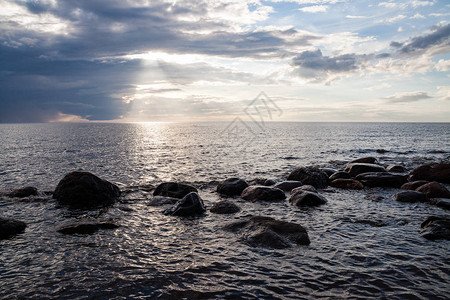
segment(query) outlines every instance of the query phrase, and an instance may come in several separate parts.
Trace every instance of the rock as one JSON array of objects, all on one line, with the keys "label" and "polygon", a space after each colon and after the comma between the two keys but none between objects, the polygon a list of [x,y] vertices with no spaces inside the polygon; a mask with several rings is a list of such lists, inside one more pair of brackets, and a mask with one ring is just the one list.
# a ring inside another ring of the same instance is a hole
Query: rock
[{"label": "rock", "polygon": [[374,157],[366,157],[362,158],[356,159],[350,162],[349,164],[357,163],[361,163],[376,164],[378,162],[376,158]]},{"label": "rock", "polygon": [[235,196],[240,195],[245,188],[249,186],[248,185],[246,181],[238,178],[229,178],[220,183],[217,187],[217,192],[220,194],[228,196]]},{"label": "rock", "polygon": [[349,173],[342,171],[338,171],[340,172],[337,172],[330,176],[329,179],[331,181],[338,179],[350,179],[351,177]]},{"label": "rock", "polygon": [[329,177],[335,173],[338,172],[336,169],[328,168],[320,168],[321,171],[327,174],[328,178]]},{"label": "rock", "polygon": [[308,185],[305,185],[301,186],[292,190],[291,191],[290,193],[291,195],[298,192],[299,191],[307,191],[315,193],[319,193],[318,192],[314,186]]},{"label": "rock", "polygon": [[439,183],[435,181],[423,185],[416,189],[416,191],[421,192],[425,194],[427,198],[450,198],[450,192],[446,187]]},{"label": "rock", "polygon": [[415,191],[409,191],[411,190],[407,191],[406,191],[398,193],[395,196],[396,201],[403,202],[415,203],[416,202],[426,202],[426,197],[423,193]]},{"label": "rock", "polygon": [[303,185],[301,181],[284,181],[275,185],[274,188],[277,188],[287,192],[289,192],[293,189]]},{"label": "rock", "polygon": [[328,203],[327,202],[327,201],[324,197],[317,193],[307,191],[299,190],[298,191],[291,195],[290,199],[289,200],[293,205],[298,206],[317,206]]},{"label": "rock", "polygon": [[155,196],[160,196],[171,197],[181,199],[190,193],[194,192],[198,194],[198,190],[194,187],[190,185],[180,183],[172,182],[166,182],[158,185],[155,190],[153,194]]},{"label": "rock", "polygon": [[364,188],[363,184],[360,182],[356,180],[352,179],[334,179],[330,184],[330,186],[343,189],[351,189],[360,190]]},{"label": "rock", "polygon": [[377,149],[376,152],[382,154],[389,152],[388,150],[382,149]]},{"label": "rock", "polygon": [[69,225],[64,226],[57,230],[59,232],[63,234],[69,234],[67,235],[76,234],[91,234],[101,229],[115,229],[119,227],[121,227],[120,226],[113,223],[105,222],[99,222],[101,223],[93,222],[86,222],[84,223],[77,223]]},{"label": "rock", "polygon": [[345,171],[349,173],[351,177],[355,177],[360,174],[364,173],[373,172],[386,172],[386,169],[383,167],[375,164],[363,163],[352,163],[348,165],[347,166],[345,170]]},{"label": "rock", "polygon": [[191,192],[182,199],[177,202],[173,207],[167,209],[163,212],[165,215],[180,216],[188,216],[201,215],[205,213],[206,209],[202,200],[199,195],[195,192]]},{"label": "rock", "polygon": [[38,192],[37,188],[29,186],[25,187],[21,187],[23,188],[16,189],[6,194],[9,197],[13,197],[22,198],[32,196],[38,196]]},{"label": "rock", "polygon": [[420,180],[420,181],[407,182],[401,186],[401,189],[414,190],[415,190],[421,186],[429,182],[427,181]]},{"label": "rock", "polygon": [[423,165],[416,168],[410,173],[409,181],[425,180],[430,181],[435,181],[443,183],[450,183],[450,162],[444,162],[440,163],[436,163]]},{"label": "rock", "polygon": [[367,173],[363,173],[356,176],[356,180],[360,181],[364,186],[373,187],[391,187],[398,188],[405,183],[407,179],[407,175],[396,174],[387,172],[371,172]]},{"label": "rock", "polygon": [[310,245],[310,240],[308,234],[305,228],[298,224],[289,222],[281,221],[269,217],[257,216],[250,216],[244,220],[226,225],[224,229],[232,232],[241,234],[241,240],[253,247],[257,247],[261,246],[270,248],[281,249],[290,247],[294,244],[301,245]]},{"label": "rock", "polygon": [[283,191],[277,188],[268,187],[264,186],[249,186],[242,192],[241,196],[244,200],[253,201],[274,201],[283,200],[287,197],[286,196]]},{"label": "rock", "polygon": [[437,206],[438,207],[448,210],[450,209],[450,199],[442,198],[431,198],[430,200],[429,198],[429,203],[430,203]]},{"label": "rock", "polygon": [[271,186],[276,184],[278,182],[272,179],[268,179],[264,181],[263,185],[266,186]]},{"label": "rock", "polygon": [[433,216],[429,216],[421,225],[420,234],[427,239],[432,240],[439,239],[443,239],[450,240],[450,218]]},{"label": "rock", "polygon": [[256,185],[265,185],[265,183],[267,179],[263,178],[255,178],[251,180],[248,183],[249,186]]},{"label": "rock", "polygon": [[26,227],[26,225],[24,222],[8,218],[6,218],[0,217],[0,239],[5,239],[11,237],[24,231]]},{"label": "rock", "polygon": [[67,205],[73,208],[92,208],[112,204],[120,195],[120,191],[117,186],[88,172],[83,172],[77,171],[68,174],[59,182],[53,194],[53,196],[60,204]]},{"label": "rock", "polygon": [[240,211],[240,209],[237,205],[230,201],[224,200],[216,203],[211,207],[210,211],[217,214],[232,214],[236,213]]},{"label": "rock", "polygon": [[385,169],[389,172],[396,173],[404,173],[409,171],[402,166],[400,165],[390,165]]},{"label": "rock", "polygon": [[159,196],[154,196],[147,205],[152,206],[160,206],[168,204],[170,204],[172,205],[179,201],[179,199],[178,198]]},{"label": "rock", "polygon": [[291,180],[300,181],[306,185],[311,185],[317,188],[324,188],[328,186],[328,175],[324,172],[317,168],[313,167],[300,167],[291,172],[286,180]]}]

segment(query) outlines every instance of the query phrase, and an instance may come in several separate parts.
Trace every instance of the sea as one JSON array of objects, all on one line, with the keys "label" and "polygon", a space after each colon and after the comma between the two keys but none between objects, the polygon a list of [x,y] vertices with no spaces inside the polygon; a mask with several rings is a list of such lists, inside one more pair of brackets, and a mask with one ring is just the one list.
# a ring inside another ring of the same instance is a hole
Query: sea
[{"label": "sea", "polygon": [[[403,203],[395,201],[394,196],[400,190],[393,188],[366,188],[360,191],[329,188],[318,191],[328,200],[328,204],[312,208],[301,208],[290,205],[289,201],[257,203],[247,202],[238,197],[228,199],[241,206],[241,212],[230,215],[220,215],[209,212],[199,217],[172,217],[161,213],[168,206],[151,206],[152,188],[163,182],[170,181],[189,183],[197,188],[207,208],[223,199],[216,191],[217,182],[234,176],[250,181],[257,178],[284,181],[291,170],[301,166],[315,166],[340,170],[351,160],[372,155],[383,165],[399,164],[410,170],[423,164],[450,160],[450,123],[325,123],[269,122],[253,124],[239,119],[232,122],[188,123],[86,123],[0,124],[0,192],[24,186],[37,187],[41,195],[20,199],[0,196],[0,216],[22,220],[28,225],[25,231],[9,239],[0,240],[0,299],[450,299],[450,240],[429,241],[419,234],[420,224],[430,215],[450,217],[447,210],[424,203]],[[72,210],[57,204],[50,194],[65,174],[77,170],[89,171],[118,185],[124,194],[113,206],[96,210]],[[247,246],[237,235],[222,229],[227,224],[241,220],[250,215],[270,216],[276,219],[301,224],[308,232],[312,244],[282,249]],[[92,234],[63,235],[57,229],[76,220],[113,220],[120,228],[100,230]]]}]

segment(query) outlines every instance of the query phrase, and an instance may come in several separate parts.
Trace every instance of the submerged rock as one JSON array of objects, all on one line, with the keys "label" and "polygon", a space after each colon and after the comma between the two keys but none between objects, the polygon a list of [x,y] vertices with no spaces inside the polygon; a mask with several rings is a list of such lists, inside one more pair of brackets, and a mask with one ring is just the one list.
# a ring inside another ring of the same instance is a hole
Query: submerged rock
[{"label": "submerged rock", "polygon": [[351,177],[355,177],[360,174],[364,173],[373,172],[386,172],[385,168],[379,165],[367,163],[351,163],[345,168],[345,172],[349,173]]},{"label": "submerged rock", "polygon": [[301,181],[282,181],[274,186],[274,188],[277,188],[287,192],[289,192],[293,189],[299,187],[303,185]]},{"label": "submerged rock", "polygon": [[429,198],[429,203],[437,206],[438,207],[448,210],[450,209],[450,199],[446,198],[431,198],[430,200]]},{"label": "submerged rock", "polygon": [[396,173],[404,173],[409,171],[402,166],[400,165],[390,165],[385,169],[389,172]]},{"label": "submerged rock", "polygon": [[241,196],[244,200],[253,201],[274,201],[283,200],[287,197],[286,196],[283,191],[277,188],[262,186],[249,186],[242,192]]},{"label": "submerged rock", "polygon": [[38,194],[38,189],[34,187],[30,186],[26,186],[28,187],[21,187],[23,188],[16,189],[6,194],[8,197],[25,198],[23,197],[37,196]]},{"label": "submerged rock", "polygon": [[378,162],[376,158],[374,157],[365,157],[357,159],[356,159],[350,162],[349,164],[358,163],[363,163],[376,164]]},{"label": "submerged rock", "polygon": [[159,184],[156,188],[153,194],[155,196],[160,196],[171,197],[181,199],[190,193],[194,192],[198,194],[198,190],[194,187],[190,185],[180,183],[172,182],[166,182]]},{"label": "submerged rock", "polygon": [[406,191],[398,193],[395,196],[396,201],[403,202],[415,203],[416,202],[425,202],[426,200],[426,195],[420,192],[414,191],[408,190],[410,191]]},{"label": "submerged rock", "polygon": [[238,212],[241,210],[237,205],[232,202],[227,200],[223,200],[216,203],[210,208],[210,211],[217,214],[233,214]]},{"label": "submerged rock", "polygon": [[337,172],[330,176],[329,179],[331,181],[338,179],[350,179],[351,177],[349,173],[342,171],[338,171],[340,172]]},{"label": "submerged rock", "polygon": [[0,239],[5,239],[11,237],[24,231],[26,227],[26,225],[24,222],[8,218],[6,218],[0,217]]},{"label": "submerged rock", "polygon": [[317,206],[328,203],[326,202],[328,201],[324,197],[317,193],[301,190],[299,190],[294,193],[291,196],[289,200],[293,205],[298,206]]},{"label": "submerged rock", "polygon": [[92,208],[105,205],[109,205],[115,202],[115,201],[120,195],[120,189],[115,185],[92,174],[93,173],[76,171],[68,174],[59,182],[53,194],[53,196],[60,204],[69,206],[73,208]]},{"label": "submerged rock", "polygon": [[148,204],[150,206],[160,206],[170,204],[172,205],[179,201],[179,199],[177,198],[161,196],[154,196],[150,201]]},{"label": "submerged rock", "polygon": [[203,201],[199,195],[195,192],[191,192],[182,199],[181,199],[172,207],[167,209],[163,212],[165,215],[180,216],[190,216],[201,215],[205,213],[206,211]]},{"label": "submerged rock", "polygon": [[91,234],[101,229],[115,229],[120,227],[120,226],[113,223],[107,222],[85,222],[83,223],[78,223],[67,225],[64,226],[57,230],[59,232],[63,234],[69,234],[67,235],[76,234]]},{"label": "submerged rock", "polygon": [[318,193],[317,189],[314,186],[310,185],[303,185],[299,187],[292,190],[291,191],[290,193],[291,195],[297,193],[299,191],[307,191],[315,193]]},{"label": "submerged rock", "polygon": [[326,188],[328,185],[328,176],[326,173],[315,167],[300,167],[291,172],[286,180],[291,180],[300,181],[306,185],[311,185],[317,188]]},{"label": "submerged rock", "polygon": [[367,173],[363,173],[356,176],[356,180],[360,181],[364,186],[373,187],[393,187],[398,188],[405,183],[407,179],[406,175],[397,174],[386,172],[371,172]]},{"label": "submerged rock", "polygon": [[428,181],[435,181],[443,183],[450,183],[450,162],[443,162],[441,163],[436,163],[423,165],[416,168],[410,173],[409,181],[425,180]]},{"label": "submerged rock", "polygon": [[240,195],[245,188],[248,187],[248,183],[245,180],[237,178],[230,178],[221,182],[217,187],[217,192],[220,194],[228,196],[235,196]]},{"label": "submerged rock", "polygon": [[427,181],[422,180],[418,181],[408,182],[401,186],[401,189],[414,190],[415,190],[421,186],[429,182]]},{"label": "submerged rock", "polygon": [[420,234],[427,239],[433,240],[438,239],[443,239],[450,240],[450,218],[445,217],[429,216],[423,223],[422,221],[421,227]]},{"label": "submerged rock", "polygon": [[298,224],[289,222],[281,221],[269,217],[257,216],[251,216],[242,221],[235,222],[227,225],[224,228],[225,230],[241,234],[241,240],[251,246],[256,247],[260,246],[265,247],[279,249],[291,247],[293,244],[302,245],[310,245],[310,240],[308,234],[305,228]]},{"label": "submerged rock", "polygon": [[363,184],[360,182],[356,180],[352,179],[334,179],[330,184],[330,186],[343,189],[351,189],[360,190],[364,188]]},{"label": "submerged rock", "polygon": [[439,183],[434,181],[423,185],[416,189],[416,191],[421,192],[425,194],[427,198],[450,198],[450,191],[443,185]]}]

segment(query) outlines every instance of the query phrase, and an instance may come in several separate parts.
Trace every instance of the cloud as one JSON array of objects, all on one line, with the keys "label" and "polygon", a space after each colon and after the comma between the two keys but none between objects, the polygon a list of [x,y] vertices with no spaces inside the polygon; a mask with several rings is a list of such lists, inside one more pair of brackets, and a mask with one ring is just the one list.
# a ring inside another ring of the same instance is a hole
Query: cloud
[{"label": "cloud", "polygon": [[412,38],[409,42],[391,44],[399,48],[397,52],[404,54],[420,54],[424,51],[436,46],[443,47],[442,51],[447,52],[450,48],[450,24],[433,27],[432,32],[428,34]]},{"label": "cloud", "polygon": [[417,13],[413,16],[409,18],[412,19],[425,19],[425,16],[421,15],[423,14]]},{"label": "cloud", "polygon": [[450,60],[448,60],[440,59],[436,65],[435,69],[442,72],[449,71],[450,69]]},{"label": "cloud", "polygon": [[432,6],[434,5],[434,2],[432,1],[424,1],[412,0],[410,4],[414,7]]},{"label": "cloud", "polygon": [[364,16],[350,15],[346,15],[346,18],[351,19],[364,19],[368,17]]},{"label": "cloud", "polygon": [[397,93],[391,96],[390,96],[383,98],[386,102],[391,103],[406,103],[419,101],[421,100],[433,98],[434,97],[429,96],[427,92],[423,92],[418,91],[414,92],[409,92]]},{"label": "cloud", "polygon": [[450,86],[438,86],[437,89],[438,89],[437,93],[437,97],[441,100],[446,101],[450,101]]},{"label": "cloud", "polygon": [[313,5],[315,6],[310,6],[304,7],[299,9],[300,11],[312,13],[325,12],[327,11],[329,7],[326,5]]}]

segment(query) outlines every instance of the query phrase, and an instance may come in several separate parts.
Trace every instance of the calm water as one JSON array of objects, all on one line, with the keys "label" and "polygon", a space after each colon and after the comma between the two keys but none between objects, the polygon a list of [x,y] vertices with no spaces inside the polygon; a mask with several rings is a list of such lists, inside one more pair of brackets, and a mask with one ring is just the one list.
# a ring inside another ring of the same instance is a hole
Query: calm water
[{"label": "calm water", "polygon": [[[329,189],[321,192],[329,201],[327,205],[312,209],[294,208],[287,203],[247,203],[238,198],[234,200],[243,210],[232,217],[208,213],[204,217],[189,219],[161,215],[162,207],[147,206],[152,196],[138,187],[170,180],[189,182],[198,187],[207,207],[220,200],[211,181],[237,176],[250,180],[257,177],[283,180],[289,171],[298,166],[315,164],[326,167],[341,168],[350,160],[364,156],[375,156],[384,164],[401,163],[409,169],[424,163],[450,159],[450,124],[332,123],[270,123],[261,128],[234,127],[224,123],[183,124],[161,123],[157,124],[44,124],[0,125],[0,189],[29,185],[37,186],[41,191],[53,190],[59,180],[68,172],[79,169],[90,171],[117,184],[129,193],[110,209],[90,212],[66,210],[48,198],[21,200],[0,197],[0,215],[20,219],[28,224],[25,233],[8,240],[0,241],[0,298],[194,298],[337,298],[450,299],[450,241],[429,242],[418,234],[421,222],[429,215],[449,215],[445,210],[425,204],[399,203],[392,199],[397,189],[366,189],[362,191],[348,191]],[[268,216],[302,224],[309,232],[312,245],[280,250],[253,248],[239,242],[236,235],[221,230],[221,226],[250,214]],[[66,236],[55,232],[61,225],[83,218],[111,219],[122,226],[118,229],[100,231],[92,235]],[[382,196],[381,200],[374,201],[372,196]]]}]

